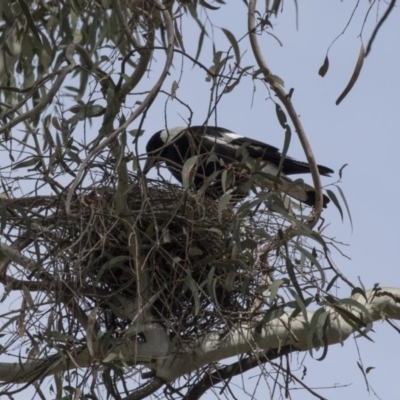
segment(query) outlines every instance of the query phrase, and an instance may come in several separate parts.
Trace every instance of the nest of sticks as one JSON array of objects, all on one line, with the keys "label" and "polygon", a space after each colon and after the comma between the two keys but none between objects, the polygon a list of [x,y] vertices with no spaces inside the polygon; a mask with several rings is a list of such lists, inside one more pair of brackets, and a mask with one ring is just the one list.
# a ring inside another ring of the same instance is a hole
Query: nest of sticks
[{"label": "nest of sticks", "polygon": [[[136,299],[138,295],[138,267],[144,267],[147,278],[147,305],[153,317],[168,327],[170,333],[184,339],[185,335],[219,329],[226,324],[226,318],[242,318],[247,313],[254,312],[258,298],[257,291],[267,267],[257,259],[256,253],[259,239],[250,232],[263,227],[258,222],[239,223],[235,209],[229,206],[220,211],[218,201],[205,197],[197,201],[178,186],[154,181],[144,192],[138,180],[131,182],[127,196],[130,216],[136,226],[127,228],[126,221],[116,212],[117,206],[116,191],[105,185],[95,186],[82,191],[72,199],[70,215],[65,212],[63,198],[47,197],[23,200],[31,220],[31,229],[37,243],[46,247],[48,254],[45,267],[57,279],[73,283],[75,296],[87,311],[98,305],[101,312],[100,324],[106,329],[118,333],[130,324],[130,317],[116,306],[115,298]],[[132,246],[136,246],[141,261],[132,257]],[[139,236],[139,241],[132,243],[132,227]],[[245,239],[238,248],[243,230],[247,229]],[[26,222],[25,218],[20,219],[21,229]],[[14,227],[18,225],[16,216],[13,223]],[[10,200],[8,205],[17,202]]]}]

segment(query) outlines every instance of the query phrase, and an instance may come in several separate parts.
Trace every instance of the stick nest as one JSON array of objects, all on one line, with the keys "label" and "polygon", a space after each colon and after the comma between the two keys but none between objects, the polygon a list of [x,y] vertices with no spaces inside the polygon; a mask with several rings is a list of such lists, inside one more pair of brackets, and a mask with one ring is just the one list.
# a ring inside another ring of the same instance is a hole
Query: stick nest
[{"label": "stick nest", "polygon": [[[177,186],[159,182],[151,184],[144,192],[139,183],[132,183],[128,192],[128,203],[129,215],[123,215],[119,212],[116,191],[105,188],[87,189],[74,197],[71,206],[71,214],[67,215],[64,208],[64,198],[42,197],[24,200],[26,208],[33,210],[30,229],[34,231],[36,243],[45,246],[48,255],[45,267],[51,274],[72,287],[76,298],[87,312],[97,305],[101,311],[100,323],[106,329],[118,333],[129,325],[134,315],[132,305],[146,307],[154,319],[160,321],[175,335],[183,339],[186,335],[219,329],[226,324],[226,318],[238,318],[253,310],[258,299],[257,290],[261,276],[265,275],[265,265],[256,260],[257,243],[246,233],[247,245],[239,247],[244,224],[239,225],[235,210],[229,206],[221,211],[218,201],[205,197],[197,201]],[[138,288],[138,277],[142,272],[146,278],[146,287]],[[19,219],[21,226],[25,224],[26,219]],[[127,217],[134,225],[127,225]]]}]

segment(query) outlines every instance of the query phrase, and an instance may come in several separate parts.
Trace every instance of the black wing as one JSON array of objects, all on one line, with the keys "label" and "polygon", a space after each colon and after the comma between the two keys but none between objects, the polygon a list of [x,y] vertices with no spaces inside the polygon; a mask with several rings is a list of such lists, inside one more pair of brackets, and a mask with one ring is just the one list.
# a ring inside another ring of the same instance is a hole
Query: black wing
[{"label": "black wing", "polygon": [[[207,126],[191,126],[189,131],[203,140],[209,140],[215,142],[215,151],[220,155],[227,157],[235,158],[236,150],[241,147],[245,147],[250,156],[255,159],[261,159],[279,166],[282,155],[278,148],[256,140],[238,135],[227,129],[219,127]],[[286,156],[283,164],[282,171],[285,175],[304,173],[310,173],[309,163],[298,161],[290,157]],[[318,168],[321,175],[328,176],[335,171],[327,167],[318,164]]]}]

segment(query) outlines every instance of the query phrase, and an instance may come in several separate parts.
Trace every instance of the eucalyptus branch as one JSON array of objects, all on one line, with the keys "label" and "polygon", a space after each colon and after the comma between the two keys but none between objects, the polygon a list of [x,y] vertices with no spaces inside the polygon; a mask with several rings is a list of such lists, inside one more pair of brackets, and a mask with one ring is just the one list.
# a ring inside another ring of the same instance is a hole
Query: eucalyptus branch
[{"label": "eucalyptus branch", "polygon": [[[12,107],[8,104],[1,102],[1,105],[8,109],[8,111],[1,115],[4,118],[18,111],[33,95],[38,89],[42,85],[53,78],[58,75],[59,71],[55,72],[49,74],[35,82],[34,85],[27,89],[23,89],[11,88],[15,91],[19,93],[28,93],[21,101]],[[1,89],[6,91],[11,89],[9,87],[3,87],[2,85]],[[21,113],[21,116],[26,115]]]},{"label": "eucalyptus branch", "polygon": [[140,58],[135,69],[133,73],[127,81],[122,85],[121,90],[121,96],[124,97],[130,93],[137,85],[141,80],[146,71],[150,61],[152,54],[151,48],[152,48],[154,44],[155,36],[154,28],[150,28],[148,33],[147,42],[144,48],[139,50],[140,54]]},{"label": "eucalyptus branch", "polygon": [[0,242],[0,254],[1,258],[6,257],[10,260],[16,264],[21,266],[26,269],[32,272],[36,270],[39,266],[27,257],[23,255],[20,251],[7,245],[7,244]]},{"label": "eucalyptus branch", "polygon": [[[138,14],[145,14],[147,17],[147,23],[148,27],[147,32],[147,40],[145,46],[142,46],[131,33],[131,30],[127,23],[125,15],[122,11],[120,1],[116,1],[115,4],[116,13],[121,24],[124,30],[125,35],[127,39],[131,44],[140,54],[140,58],[131,76],[122,86],[120,92],[122,98],[124,98],[141,80],[146,71],[152,55],[152,48],[154,45],[155,35],[155,31],[151,16],[144,12],[144,10],[138,6],[134,7]],[[120,82],[117,87],[121,86],[123,78],[123,70],[122,72]],[[126,60],[130,55],[129,54],[125,56]]]},{"label": "eucalyptus branch", "polygon": [[204,372],[203,378],[190,388],[183,400],[196,400],[201,398],[204,393],[212,387],[225,381],[235,376],[240,375],[256,367],[288,354],[298,351],[298,350],[291,346],[284,346],[281,348],[252,354],[247,357],[229,365],[219,368],[214,373]]},{"label": "eucalyptus branch", "polygon": [[[10,254],[15,255],[19,259],[22,255],[21,251],[32,243],[33,239],[24,235],[22,235],[13,242],[11,246],[4,244],[3,246],[0,241],[0,252],[1,254],[2,248],[6,250],[4,253],[5,257],[0,257],[0,274],[5,272],[6,267],[13,261],[7,254],[8,251]],[[2,200],[5,202],[8,200]]]},{"label": "eucalyptus branch", "polygon": [[[123,30],[125,36],[129,43],[136,49],[137,49],[142,46],[141,45],[131,33],[131,30],[127,23],[125,15],[127,13],[122,11],[121,2],[117,0],[113,3],[113,8],[115,11],[119,21],[121,23]],[[143,6],[143,4],[145,3],[141,2]]]},{"label": "eucalyptus branch", "polygon": [[111,133],[100,143],[93,149],[89,153],[81,165],[67,195],[66,206],[67,215],[71,213],[70,207],[73,194],[80,182],[90,160],[97,154],[118,137],[118,135],[132,123],[154,100],[160,90],[172,64],[174,51],[174,30],[171,16],[168,10],[161,5],[158,1],[154,1],[162,10],[166,26],[168,42],[167,56],[163,70],[157,82],[139,106],[127,119],[122,125]]},{"label": "eucalyptus branch", "polygon": [[[0,242],[0,253],[7,258],[13,262],[33,272],[37,270],[37,264],[24,255],[20,251]],[[70,308],[71,312],[85,329],[87,326],[87,316],[82,310],[70,294],[73,290],[73,286],[69,286],[66,282],[60,282],[64,288],[63,293],[63,301],[66,306]],[[33,290],[37,290],[49,292],[53,291],[55,282],[47,273],[46,277],[42,277],[43,280],[39,282],[26,282],[17,280],[13,278],[10,278],[15,290],[16,289],[22,289],[24,285],[30,290],[31,285]],[[68,288],[68,294],[67,296],[64,289]],[[7,276],[4,280],[8,281]]]},{"label": "eucalyptus branch", "polygon": [[69,65],[60,70],[54,73],[59,76],[57,78],[45,96],[43,96],[36,106],[27,112],[13,119],[8,123],[0,127],[0,133],[9,131],[12,128],[18,124],[41,113],[53,100],[54,96],[57,94],[67,75],[75,69],[76,64],[73,58],[73,53],[75,49],[76,45],[71,43],[67,48],[65,54],[66,59],[69,63]]},{"label": "eucalyptus branch", "polygon": [[310,169],[316,194],[315,212],[314,217],[308,224],[311,228],[315,226],[319,219],[322,210],[323,202],[322,188],[320,176],[315,158],[306,134],[299,117],[294,107],[290,97],[283,89],[280,84],[275,81],[271,72],[262,54],[262,52],[258,42],[256,31],[256,19],[255,15],[256,9],[256,0],[250,0],[249,3],[248,24],[249,36],[252,49],[257,62],[264,75],[264,78],[268,83],[286,109],[294,126],[306,156]]},{"label": "eucalyptus branch", "polygon": [[51,355],[45,358],[31,361],[11,363],[0,363],[0,381],[18,383],[29,382],[62,372],[69,370],[92,366],[94,362],[102,362],[112,352],[115,356],[113,361],[121,361],[128,365],[132,366],[142,363],[150,365],[158,359],[161,360],[166,357],[170,342],[169,338],[164,328],[159,324],[152,323],[145,326],[142,333],[146,340],[143,342],[139,340],[136,334],[131,336],[127,335],[122,338],[115,338],[97,337],[92,343],[92,355],[87,346],[79,346],[72,349],[70,344],[64,355],[56,354]]},{"label": "eucalyptus branch", "polygon": [[126,397],[121,400],[141,400],[147,398],[152,394],[154,393],[166,383],[163,379],[155,377],[149,382],[145,384],[134,390],[134,392]]},{"label": "eucalyptus branch", "polygon": [[[173,351],[165,359],[157,361],[156,375],[170,382],[201,367],[235,355],[262,350],[267,351],[278,350],[285,346],[290,346],[298,351],[310,349],[309,334],[309,323],[312,319],[316,311],[306,311],[306,315],[301,314],[294,318],[289,314],[285,314],[261,325],[257,325],[256,319],[249,324],[243,323],[231,326],[228,334],[222,336],[220,332],[212,332],[201,337],[198,337],[195,345],[182,346],[178,349],[180,354],[186,354],[186,357],[177,359],[176,355]],[[324,330],[324,340],[326,346],[342,342],[349,338],[352,333],[359,332],[368,324],[387,318],[400,320],[400,288],[380,288],[379,290],[373,289],[365,292],[365,297],[359,293],[354,294],[347,303],[340,306],[327,307],[329,322]],[[358,323],[348,318],[348,312],[358,319]],[[259,318],[258,323],[262,323],[262,318]]]}]

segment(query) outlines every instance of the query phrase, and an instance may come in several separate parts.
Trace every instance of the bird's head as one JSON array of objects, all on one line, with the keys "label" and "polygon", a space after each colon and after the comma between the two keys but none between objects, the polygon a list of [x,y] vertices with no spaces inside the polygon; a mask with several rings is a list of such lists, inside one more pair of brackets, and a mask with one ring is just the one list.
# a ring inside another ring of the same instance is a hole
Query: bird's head
[{"label": "bird's head", "polygon": [[180,133],[184,131],[187,127],[177,127],[175,128],[162,130],[154,134],[149,140],[146,146],[147,158],[143,171],[145,175],[157,164],[163,161],[163,158],[165,150],[177,137]]},{"label": "bird's head", "polygon": [[164,143],[161,137],[161,131],[153,135],[148,142],[146,146],[147,157],[143,171],[145,175],[149,172],[151,168],[159,162],[162,155]]}]

